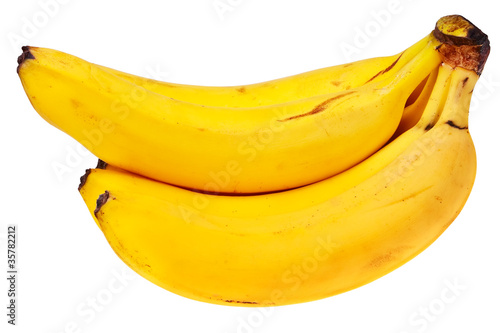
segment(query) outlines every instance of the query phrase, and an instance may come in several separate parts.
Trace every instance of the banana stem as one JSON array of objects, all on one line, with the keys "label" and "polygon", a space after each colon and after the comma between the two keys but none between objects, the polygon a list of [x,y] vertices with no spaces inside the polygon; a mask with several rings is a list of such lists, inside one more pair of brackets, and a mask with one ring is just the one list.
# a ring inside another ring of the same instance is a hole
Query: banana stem
[{"label": "banana stem", "polygon": [[441,18],[436,24],[433,34],[437,40],[443,44],[437,48],[444,62],[455,68],[460,67],[476,72],[479,76],[481,74],[490,51],[490,43],[487,35],[465,18],[459,15],[449,15]]}]

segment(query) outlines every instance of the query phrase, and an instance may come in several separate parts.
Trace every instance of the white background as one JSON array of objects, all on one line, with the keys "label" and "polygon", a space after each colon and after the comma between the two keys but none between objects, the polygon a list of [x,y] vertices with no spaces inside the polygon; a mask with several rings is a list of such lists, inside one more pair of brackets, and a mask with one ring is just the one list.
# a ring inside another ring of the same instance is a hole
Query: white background
[{"label": "white background", "polygon": [[[498,264],[500,255],[499,186],[498,172],[500,66],[496,51],[500,44],[500,32],[497,11],[488,8],[494,2],[483,0],[421,0],[305,1],[220,0],[232,9],[218,14],[213,0],[171,1],[24,0],[3,2],[0,6],[0,78],[2,106],[0,116],[1,163],[0,168],[1,207],[0,228],[0,322],[1,331],[54,333],[71,332],[263,332],[382,332],[386,333],[499,331],[500,293]],[[77,191],[78,180],[86,168],[95,166],[96,158],[83,152],[75,141],[41,119],[31,106],[16,74],[16,59],[23,44],[59,49],[96,63],[136,74],[173,82],[207,85],[231,85],[257,82],[360,59],[397,53],[430,32],[438,18],[449,14],[462,14],[489,35],[493,50],[475,92],[470,117],[470,129],[478,152],[478,172],[475,187],[463,211],[447,231],[429,248],[409,263],[371,284],[338,296],[304,304],[262,309],[218,306],[185,299],[162,289],[139,277],[124,265],[110,248],[89,214]],[[6,223],[18,224],[18,326],[7,325]],[[357,48],[354,54],[346,54],[340,47],[348,44]],[[67,165],[67,173],[57,174],[54,165]],[[359,32],[368,30],[370,36],[360,44]],[[393,9],[388,17],[379,13]],[[455,291],[449,288],[454,284],[460,285]]]}]

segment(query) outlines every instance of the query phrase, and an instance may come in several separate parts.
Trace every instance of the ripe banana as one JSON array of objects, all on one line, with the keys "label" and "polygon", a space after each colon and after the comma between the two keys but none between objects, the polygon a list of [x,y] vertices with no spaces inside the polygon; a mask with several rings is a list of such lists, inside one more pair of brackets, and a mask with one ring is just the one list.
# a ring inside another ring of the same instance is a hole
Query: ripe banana
[{"label": "ripe banana", "polygon": [[270,81],[260,83],[236,86],[222,86],[224,87],[186,85],[159,81],[130,74],[106,67],[97,65],[98,67],[151,91],[176,99],[207,106],[232,107],[252,107],[279,104],[302,99],[318,95],[329,94],[359,87],[367,83],[379,81],[386,78],[391,77],[420,52],[429,42],[430,34],[403,52],[392,56],[373,58],[346,64],[324,68]]},{"label": "ripe banana", "polygon": [[114,165],[141,175],[175,185],[207,192],[224,193],[259,193],[290,189],[322,180],[357,164],[385,144],[397,128],[407,100],[415,89],[442,61],[436,49],[441,43],[431,34],[422,50],[391,76],[379,81],[374,81],[357,88],[275,105],[250,108],[209,107],[177,100],[147,90],[83,60],[55,50],[30,47],[25,49],[19,60],[19,74],[24,88],[34,108],[47,121],[76,139],[98,157]]},{"label": "ripe banana", "polygon": [[422,115],[423,111],[432,91],[437,78],[438,70],[439,69],[435,69],[429,76],[426,80],[421,83],[421,89],[417,89],[418,94],[410,101],[410,99],[408,100],[400,122],[398,127],[393,135],[391,140],[397,137],[404,132],[412,127],[417,124]]},{"label": "ripe banana", "polygon": [[[132,83],[159,94],[176,99],[207,106],[242,107],[251,107],[278,104],[324,94],[329,94],[356,88],[371,82],[377,82],[392,75],[422,50],[429,41],[430,34],[404,51],[393,56],[372,58],[311,71],[270,81],[240,86],[205,86],[187,85],[160,81],[131,74],[95,64],[99,67]],[[415,125],[421,114],[415,111],[423,109],[417,104],[403,111],[403,115],[399,126],[393,138]],[[420,96],[424,87],[430,92],[433,82],[437,74],[437,68],[432,74],[431,81],[424,85],[428,80],[422,81],[421,85],[416,88],[407,100],[407,104],[413,104],[420,95],[419,102],[424,102],[429,95]]]},{"label": "ripe banana", "polygon": [[476,168],[475,150],[468,129],[468,109],[473,88],[478,78],[478,66],[472,70],[442,64],[422,116],[417,124],[380,150],[354,167],[326,180],[300,188],[277,193],[249,196],[222,196],[199,193],[158,182],[116,168],[87,170],[80,187],[81,195],[112,248],[123,261],[143,277],[168,290],[183,296],[210,303],[245,306],[271,306],[305,302],[341,293],[368,283],[399,267],[429,246],[453,221],[465,203],[473,185]]}]

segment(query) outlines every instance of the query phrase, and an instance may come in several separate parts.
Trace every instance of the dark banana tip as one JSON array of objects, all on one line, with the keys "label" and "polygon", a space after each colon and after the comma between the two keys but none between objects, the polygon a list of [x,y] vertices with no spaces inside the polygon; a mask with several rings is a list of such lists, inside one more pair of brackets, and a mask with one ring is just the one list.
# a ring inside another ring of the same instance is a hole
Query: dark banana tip
[{"label": "dark banana tip", "polygon": [[433,33],[437,40],[442,43],[438,48],[438,50],[442,57],[444,62],[453,67],[461,67],[474,71],[479,75],[481,74],[487,59],[490,52],[490,43],[487,35],[467,19],[459,15],[451,15],[440,18],[437,22]]},{"label": "dark banana tip", "polygon": [[80,191],[86,183],[87,179],[91,172],[91,169],[86,169],[85,173],[84,175],[80,177],[80,182],[78,187],[78,191]]},{"label": "dark banana tip", "polygon": [[96,216],[97,219],[97,215],[100,210],[105,203],[109,200],[110,196],[109,190],[108,192],[107,190],[102,194],[100,194],[96,202],[96,207],[94,211],[94,215]]},{"label": "dark banana tip", "polygon": [[96,167],[97,169],[101,169],[105,170],[107,167],[108,163],[100,159],[98,159],[98,162]]},{"label": "dark banana tip", "polygon": [[28,59],[36,59],[30,51],[30,47],[28,46],[23,46],[22,49],[23,53],[18,57],[17,61],[18,63],[17,70],[16,70],[19,75],[20,66]]},{"label": "dark banana tip", "polygon": [[[80,177],[80,182],[78,187],[78,191],[80,191],[82,189],[86,182],[89,175],[91,174],[92,170],[91,168],[85,170],[85,174]],[[107,163],[104,161],[100,159],[98,159],[98,163],[97,164],[96,169],[101,169],[105,170],[107,166]]]}]

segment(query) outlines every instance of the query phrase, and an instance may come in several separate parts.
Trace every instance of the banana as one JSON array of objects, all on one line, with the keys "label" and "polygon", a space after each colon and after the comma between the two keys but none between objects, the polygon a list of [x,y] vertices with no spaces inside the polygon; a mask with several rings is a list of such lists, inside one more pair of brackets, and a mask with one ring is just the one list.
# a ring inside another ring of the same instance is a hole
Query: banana
[{"label": "banana", "polygon": [[98,157],[116,166],[144,176],[178,186],[212,193],[259,193],[284,190],[316,182],[338,173],[358,163],[381,147],[389,140],[399,124],[407,99],[419,85],[442,61],[436,48],[442,44],[430,33],[425,47],[396,72],[382,80],[369,83],[357,88],[275,105],[249,108],[210,107],[176,100],[145,89],[80,59],[58,51],[33,47],[25,48],[19,62],[19,75],[27,95],[36,111],[51,124],[73,137]]},{"label": "banana", "polygon": [[276,193],[248,196],[223,196],[198,193],[159,182],[116,168],[87,170],[80,187],[81,196],[116,254],[136,272],[152,282],[174,293],[196,300],[217,304],[243,306],[273,306],[306,302],[338,294],[366,284],[392,271],[417,255],[437,239],[457,216],[464,205],[473,185],[476,169],[475,149],[468,130],[468,109],[478,70],[444,64],[439,67],[439,72],[424,111],[418,123],[361,163],[331,178],[300,188]]},{"label": "banana", "polygon": [[328,67],[278,79],[254,84],[218,87],[214,86],[206,86],[186,85],[149,79],[102,66],[96,65],[100,68],[151,91],[176,99],[207,106],[240,107],[252,107],[279,104],[302,99],[318,95],[329,94],[359,87],[367,83],[379,81],[392,76],[421,51],[429,42],[430,34],[402,52],[392,56],[372,58],[336,66]]},{"label": "banana", "polygon": [[429,98],[432,91],[437,78],[438,70],[439,69],[435,69],[429,76],[426,80],[421,83],[421,89],[414,90],[419,94],[414,96],[412,100],[409,99],[405,108],[400,122],[393,136],[390,141],[397,137],[404,132],[416,125],[421,117]]},{"label": "banana", "polygon": [[[324,68],[261,83],[236,86],[203,86],[189,85],[166,82],[139,76],[96,64],[100,68],[153,92],[176,99],[207,106],[244,107],[251,107],[278,104],[324,94],[329,94],[359,87],[370,82],[376,82],[392,75],[411,59],[417,55],[429,41],[430,34],[404,51],[392,56],[366,59],[350,63]],[[431,81],[424,80],[413,92],[406,104],[414,104],[418,97],[420,102],[404,110],[400,124],[393,138],[415,125],[418,120],[422,109],[421,104],[429,94],[420,95],[425,86],[427,94],[432,88],[432,84],[437,74],[437,69],[433,72]]]}]

